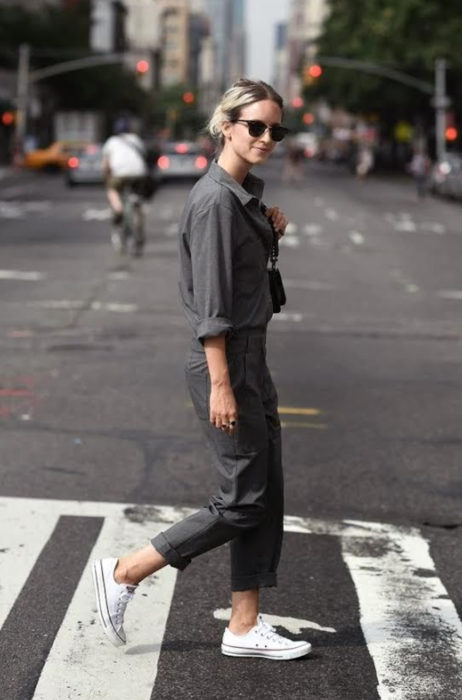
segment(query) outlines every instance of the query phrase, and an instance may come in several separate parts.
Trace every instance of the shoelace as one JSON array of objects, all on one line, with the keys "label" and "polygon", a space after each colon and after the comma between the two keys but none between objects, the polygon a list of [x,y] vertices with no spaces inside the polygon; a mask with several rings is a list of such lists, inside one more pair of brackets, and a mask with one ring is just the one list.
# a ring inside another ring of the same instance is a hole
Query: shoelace
[{"label": "shoelace", "polygon": [[122,592],[118,599],[116,613],[116,622],[117,626],[122,625],[125,611],[127,605],[132,599],[134,597],[135,589],[131,590],[127,588]]},{"label": "shoelace", "polygon": [[289,640],[288,640],[276,632],[276,629],[268,623],[259,615],[259,627],[265,628],[265,633],[261,632],[260,633],[265,639],[276,641],[280,643],[284,643],[286,646]]}]

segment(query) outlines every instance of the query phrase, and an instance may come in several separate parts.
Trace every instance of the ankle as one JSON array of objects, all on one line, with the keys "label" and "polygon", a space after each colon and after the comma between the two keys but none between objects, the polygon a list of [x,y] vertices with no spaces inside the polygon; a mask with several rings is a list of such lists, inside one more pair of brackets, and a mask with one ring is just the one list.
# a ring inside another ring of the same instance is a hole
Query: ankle
[{"label": "ankle", "polygon": [[228,628],[233,634],[238,635],[244,635],[248,633],[253,627],[257,625],[257,615],[253,616],[247,616],[244,618],[231,617]]},{"label": "ankle", "polygon": [[114,571],[114,580],[119,584],[133,585],[137,585],[138,581],[134,579],[133,574],[131,576],[129,568],[123,561],[119,560]]}]

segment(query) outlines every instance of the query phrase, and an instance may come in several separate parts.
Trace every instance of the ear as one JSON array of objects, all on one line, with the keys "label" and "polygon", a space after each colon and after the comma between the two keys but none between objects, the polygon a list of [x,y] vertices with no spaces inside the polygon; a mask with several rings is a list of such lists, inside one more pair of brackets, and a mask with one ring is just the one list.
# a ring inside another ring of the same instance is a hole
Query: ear
[{"label": "ear", "polygon": [[229,121],[224,121],[221,126],[221,130],[226,141],[227,140],[231,139],[231,133],[233,124]]}]

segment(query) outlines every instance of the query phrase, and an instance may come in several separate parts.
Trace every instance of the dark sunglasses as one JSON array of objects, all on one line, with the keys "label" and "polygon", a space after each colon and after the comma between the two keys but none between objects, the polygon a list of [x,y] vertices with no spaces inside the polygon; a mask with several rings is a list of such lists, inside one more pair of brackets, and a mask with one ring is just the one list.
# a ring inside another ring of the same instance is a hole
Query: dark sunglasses
[{"label": "dark sunglasses", "polygon": [[271,139],[275,142],[279,142],[283,140],[285,136],[289,133],[289,129],[280,125],[269,126],[260,120],[254,120],[236,119],[234,123],[242,123],[247,125],[248,129],[249,135],[253,137],[260,137],[269,129]]}]

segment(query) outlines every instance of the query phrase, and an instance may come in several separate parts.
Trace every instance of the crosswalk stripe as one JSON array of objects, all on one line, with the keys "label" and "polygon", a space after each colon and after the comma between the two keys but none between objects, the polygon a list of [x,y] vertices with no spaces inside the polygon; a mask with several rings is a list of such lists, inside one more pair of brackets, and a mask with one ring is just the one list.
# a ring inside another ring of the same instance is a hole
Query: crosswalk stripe
[{"label": "crosswalk stripe", "polygon": [[[192,512],[192,508],[0,497],[0,559],[2,571],[15,572],[10,576],[2,576],[0,592],[0,630],[60,517],[65,516],[104,518],[104,523],[52,646],[32,700],[72,700],[76,697],[96,697],[102,700],[121,700],[131,695],[135,682],[138,700],[149,700],[155,683],[160,652],[176,581],[176,570],[168,567],[142,584],[131,604],[126,629],[129,644],[121,650],[110,647],[98,626],[89,568],[94,557],[111,556],[140,547],[154,535]],[[362,630],[377,673],[377,691],[381,700],[421,700],[435,697],[454,698],[454,688],[462,688],[462,624],[442,582],[437,575],[428,544],[418,529],[379,523],[347,520],[330,521],[286,515],[284,531],[312,535],[327,535],[340,539],[342,557],[356,589]],[[422,656],[427,669],[422,673]]]},{"label": "crosswalk stripe", "polygon": [[[157,576],[150,577],[138,591],[130,605],[130,617],[125,626],[127,637],[127,645],[121,649],[114,649],[103,636],[96,620],[97,616],[90,570],[92,560],[136,548],[146,541],[147,525],[120,519],[107,517],[67,612],[60,630],[56,637],[32,700],[72,700],[78,697],[105,700],[124,700],[133,696],[138,700],[149,700],[156,676],[158,660],[176,579],[176,570],[168,567]],[[163,523],[149,523],[149,536],[163,529]],[[79,671],[69,674],[70,665]]]},{"label": "crosswalk stripe", "polygon": [[[378,692],[381,700],[416,700],[458,697],[453,694],[455,688],[462,689],[462,624],[444,586],[437,576],[427,543],[422,537],[414,535],[399,535],[395,533],[375,541],[374,546],[364,546],[365,542],[354,538],[342,538],[342,553],[356,587],[360,609],[362,630],[375,665],[378,678]],[[424,673],[421,660],[425,659]]]}]

